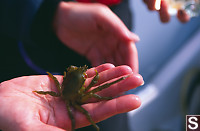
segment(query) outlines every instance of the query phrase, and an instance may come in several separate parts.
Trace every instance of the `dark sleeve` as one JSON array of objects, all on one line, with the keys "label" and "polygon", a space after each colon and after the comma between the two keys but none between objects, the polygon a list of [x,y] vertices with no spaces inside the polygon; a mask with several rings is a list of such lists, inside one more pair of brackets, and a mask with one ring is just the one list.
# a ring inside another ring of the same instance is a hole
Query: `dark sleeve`
[{"label": "dark sleeve", "polygon": [[38,11],[35,17],[31,26],[31,38],[36,44],[40,44],[45,43],[51,39],[57,39],[57,38],[54,33],[52,25],[53,19],[57,8],[59,3],[62,1],[60,0],[44,0],[44,1]]},{"label": "dark sleeve", "polygon": [[[43,24],[45,23],[49,26],[51,22],[52,23],[53,16],[52,12],[54,12],[60,0],[1,0],[0,3],[0,34],[15,38],[22,41],[30,41],[31,37],[30,35],[31,29],[31,28],[34,24],[34,22],[39,23],[40,20]],[[39,24],[37,29],[39,29],[40,28],[42,24]],[[41,16],[42,13],[44,16],[44,18],[40,17],[37,15]],[[45,12],[48,14],[43,13],[40,12]],[[44,28],[40,29],[43,30]]]},{"label": "dark sleeve", "polygon": [[123,1],[119,4],[111,7],[112,11],[122,20],[129,30],[132,30],[133,22],[133,13],[131,12],[130,5],[130,1],[128,0],[121,0]]}]

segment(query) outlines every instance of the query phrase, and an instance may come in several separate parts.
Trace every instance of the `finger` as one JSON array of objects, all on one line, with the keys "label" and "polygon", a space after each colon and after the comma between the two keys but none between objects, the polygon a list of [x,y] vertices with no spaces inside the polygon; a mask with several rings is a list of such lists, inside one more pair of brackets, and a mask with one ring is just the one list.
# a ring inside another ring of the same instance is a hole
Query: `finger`
[{"label": "finger", "polygon": [[116,67],[112,64],[108,63],[104,64],[103,64],[96,67],[91,68],[86,71],[86,73],[88,76],[88,78],[93,77],[95,74],[96,76],[96,72],[95,69],[96,69],[98,73],[103,72],[103,71]]},{"label": "finger", "polygon": [[149,10],[156,10],[155,6],[156,0],[143,0],[143,1],[147,6]]},{"label": "finger", "polygon": [[137,34],[130,32],[130,37],[133,42],[135,42],[135,43],[140,41],[140,38]]},{"label": "finger", "polygon": [[152,10],[156,10],[155,7],[156,0],[149,0],[147,1],[148,9],[154,11]]},{"label": "finger", "polygon": [[168,12],[168,5],[166,1],[162,0],[161,1],[161,7],[159,11],[160,18],[161,22],[165,23],[170,21],[170,14]]},{"label": "finger", "polygon": [[137,47],[136,49],[135,43],[131,42],[130,43],[126,45],[122,44],[119,45],[118,53],[120,54],[120,57],[115,59],[117,60],[115,61],[122,62],[118,64],[121,65],[126,65],[130,66],[133,72],[138,72],[139,68],[138,59]]},{"label": "finger", "polygon": [[[104,71],[99,73],[99,80],[96,85],[99,85],[103,83],[116,78],[121,77],[125,75],[131,74],[132,72],[131,68],[129,66],[125,66],[126,65],[122,66],[119,66],[114,68],[108,69],[110,70],[106,70]],[[88,85],[92,78],[88,78],[90,79],[87,79],[85,85]]]},{"label": "finger", "polygon": [[[104,10],[101,10],[101,12],[100,16],[103,16],[97,18],[97,22],[99,22],[98,24],[102,26],[102,29],[107,30],[114,34],[114,37],[115,35],[117,39],[118,38],[122,40],[129,41],[138,41],[138,37],[137,35],[132,33],[125,25],[117,15],[112,12],[109,8],[104,8]],[[116,21],[113,21],[114,20]],[[106,21],[108,22],[105,22]]]},{"label": "finger", "polygon": [[113,97],[118,96],[118,95],[123,93],[127,91],[135,88],[144,84],[144,82],[142,76],[139,74],[132,74],[124,80],[120,81],[120,82],[110,86],[109,88],[105,89],[98,93],[97,94],[103,97]]},{"label": "finger", "polygon": [[182,23],[185,23],[189,21],[190,19],[189,15],[184,11],[182,10],[178,10],[177,17]]},{"label": "finger", "polygon": [[160,10],[161,6],[161,0],[155,0],[155,5],[154,6],[155,10]]},{"label": "finger", "polygon": [[[126,96],[122,96],[118,98],[117,98],[107,101],[95,103],[91,103],[83,105],[83,106],[91,115],[92,119],[96,122],[98,122],[106,119],[114,115],[127,112],[133,110],[137,108],[141,105],[141,102],[138,96],[132,95],[124,95]],[[82,113],[76,112],[75,119],[76,117],[77,126],[80,127],[86,126],[90,124],[86,118]]]}]

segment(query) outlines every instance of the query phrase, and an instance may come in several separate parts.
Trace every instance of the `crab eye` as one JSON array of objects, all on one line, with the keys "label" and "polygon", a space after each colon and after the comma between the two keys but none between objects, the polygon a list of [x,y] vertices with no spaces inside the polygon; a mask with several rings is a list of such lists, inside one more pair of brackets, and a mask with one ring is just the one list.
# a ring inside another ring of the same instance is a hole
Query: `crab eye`
[{"label": "crab eye", "polygon": [[83,73],[85,79],[88,78],[88,75],[85,73]]}]

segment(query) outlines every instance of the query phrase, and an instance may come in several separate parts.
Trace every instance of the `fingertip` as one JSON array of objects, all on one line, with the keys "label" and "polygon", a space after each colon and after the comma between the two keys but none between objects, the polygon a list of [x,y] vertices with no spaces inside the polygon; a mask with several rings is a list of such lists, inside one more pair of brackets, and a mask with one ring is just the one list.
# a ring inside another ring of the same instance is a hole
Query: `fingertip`
[{"label": "fingertip", "polygon": [[170,14],[168,12],[168,3],[167,5],[166,1],[162,0],[161,3],[161,7],[159,11],[160,18],[161,22],[166,23],[170,21]]},{"label": "fingertip", "polygon": [[136,87],[144,85],[144,81],[142,76],[139,74],[132,74],[132,76],[131,74],[129,78],[126,79],[132,79],[134,82],[135,84],[136,82],[135,87]]},{"label": "fingertip", "polygon": [[99,73],[100,72],[116,67],[111,63],[107,63],[100,65],[96,67],[96,69]]},{"label": "fingertip", "polygon": [[141,100],[138,96],[131,94],[130,95],[120,96],[122,97],[118,98],[119,100],[124,101],[123,103],[119,101],[120,105],[120,107],[117,107],[122,111],[120,113],[126,112],[139,108],[141,105]]},{"label": "fingertip", "polygon": [[120,63],[118,64],[121,65],[127,65],[131,67],[133,72],[138,72],[139,69],[138,64],[139,66],[138,61],[138,55],[136,45],[133,41],[131,41],[125,46],[122,44],[120,44],[120,45],[119,49],[120,48],[119,52],[121,59]]},{"label": "fingertip", "polygon": [[96,67],[97,68],[103,68],[101,67],[106,68],[111,68],[116,67],[111,63],[105,63]]},{"label": "fingertip", "polygon": [[136,34],[131,32],[129,38],[129,39],[135,43],[140,41],[140,37]]},{"label": "fingertip", "polygon": [[148,3],[148,9],[152,11],[156,10],[155,6],[156,0],[149,0]]},{"label": "fingertip", "polygon": [[109,63],[104,63],[106,64],[99,65],[99,66],[88,69],[86,72],[88,76],[88,77],[92,77],[92,76],[96,75],[96,71],[95,71],[96,69],[99,74],[101,72],[115,67],[113,64]]},{"label": "fingertip", "polygon": [[179,22],[185,23],[189,21],[190,19],[189,15],[184,11],[182,10],[178,10],[177,14],[177,18],[181,21]]},{"label": "fingertip", "polygon": [[122,74],[129,74],[133,72],[132,68],[129,66],[125,65],[122,65],[117,67],[119,70],[117,71],[122,72],[124,73]]},{"label": "fingertip", "polygon": [[155,6],[154,4],[155,10],[160,10],[161,6],[161,0],[155,0]]},{"label": "fingertip", "polygon": [[144,85],[144,81],[142,76],[140,74],[136,74],[138,75],[135,75],[136,79],[138,82],[138,86],[140,86]]},{"label": "fingertip", "polygon": [[130,96],[132,97],[131,100],[132,98],[133,109],[137,109],[138,108],[141,106],[141,98],[140,100],[139,96],[135,95]]}]

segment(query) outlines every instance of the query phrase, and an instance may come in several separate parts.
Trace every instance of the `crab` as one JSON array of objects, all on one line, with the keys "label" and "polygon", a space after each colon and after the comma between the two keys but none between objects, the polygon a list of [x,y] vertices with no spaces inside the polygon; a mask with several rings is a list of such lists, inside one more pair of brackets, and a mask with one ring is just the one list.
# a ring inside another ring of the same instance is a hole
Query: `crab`
[{"label": "crab", "polygon": [[56,97],[60,97],[65,101],[68,114],[71,120],[71,130],[74,131],[75,129],[75,121],[71,108],[72,107],[77,110],[84,114],[88,120],[94,127],[98,131],[100,130],[98,126],[96,124],[92,119],[90,115],[87,110],[84,109],[81,105],[85,103],[91,98],[95,98],[99,100],[109,100],[113,98],[111,97],[102,97],[96,94],[98,92],[128,77],[129,76],[125,76],[118,79],[112,82],[101,85],[92,90],[91,87],[92,87],[97,83],[99,79],[99,75],[96,69],[96,74],[89,85],[86,87],[84,87],[84,84],[87,77],[87,76],[86,72],[88,68],[86,65],[81,67],[71,66],[67,68],[67,73],[65,70],[64,73],[63,80],[62,84],[59,83],[56,77],[51,74],[52,73],[47,72],[48,76],[53,80],[57,88],[58,92],[48,91],[32,91],[34,92],[43,95],[48,95],[46,94]]}]

